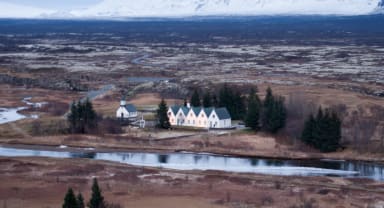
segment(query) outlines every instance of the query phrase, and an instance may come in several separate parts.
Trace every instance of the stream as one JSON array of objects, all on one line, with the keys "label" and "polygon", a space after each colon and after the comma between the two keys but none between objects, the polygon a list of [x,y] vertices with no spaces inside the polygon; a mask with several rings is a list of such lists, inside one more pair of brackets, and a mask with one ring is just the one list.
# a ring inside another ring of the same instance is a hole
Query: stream
[{"label": "stream", "polygon": [[198,153],[189,153],[185,152],[179,153],[156,153],[134,152],[95,152],[92,148],[84,149],[74,149],[63,146],[47,150],[28,149],[28,148],[21,149],[5,147],[0,146],[0,156],[13,157],[40,157],[63,158],[84,158],[116,162],[128,164],[136,166],[157,167],[179,170],[211,170],[242,173],[253,173],[273,175],[294,176],[329,176],[353,178],[366,178],[378,181],[384,181],[384,164],[355,161],[333,160],[301,160],[279,159],[269,159],[253,157],[240,157]]}]

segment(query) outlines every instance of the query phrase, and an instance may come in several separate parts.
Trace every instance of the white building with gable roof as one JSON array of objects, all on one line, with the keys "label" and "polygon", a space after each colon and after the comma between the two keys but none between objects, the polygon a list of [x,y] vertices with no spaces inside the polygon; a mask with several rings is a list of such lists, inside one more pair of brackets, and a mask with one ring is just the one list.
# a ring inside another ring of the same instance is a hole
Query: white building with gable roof
[{"label": "white building with gable roof", "polygon": [[213,129],[223,129],[232,128],[231,117],[227,109],[225,108],[213,108],[191,107],[188,105],[187,107],[183,106],[171,106],[168,111],[169,120],[172,126],[181,126],[198,128]]}]

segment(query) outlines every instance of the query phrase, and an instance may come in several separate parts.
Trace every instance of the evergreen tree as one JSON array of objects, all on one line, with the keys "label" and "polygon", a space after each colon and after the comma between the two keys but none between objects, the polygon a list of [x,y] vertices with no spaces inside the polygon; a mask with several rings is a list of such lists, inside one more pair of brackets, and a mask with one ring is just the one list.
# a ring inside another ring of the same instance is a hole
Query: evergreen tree
[{"label": "evergreen tree", "polygon": [[80,208],[85,208],[84,199],[81,193],[80,192],[77,196],[77,207]]},{"label": "evergreen tree", "polygon": [[302,133],[301,140],[307,144],[316,148],[323,152],[331,152],[336,150],[340,147],[341,133],[341,121],[335,112],[331,113],[329,109],[326,109],[325,112],[320,107],[315,118],[312,114],[306,122]]},{"label": "evergreen tree", "polygon": [[311,114],[305,123],[304,128],[302,132],[301,139],[302,141],[308,144],[314,144],[314,135],[316,127],[316,121],[313,115]]},{"label": "evergreen tree", "polygon": [[88,99],[84,102],[80,101],[76,103],[72,103],[70,110],[70,112],[67,117],[67,120],[69,124],[70,131],[73,133],[88,133],[92,130],[96,128],[97,128],[97,115],[93,108],[92,104]]},{"label": "evergreen tree", "polygon": [[184,107],[187,107],[188,103],[187,99],[184,99]]},{"label": "evergreen tree", "polygon": [[67,119],[69,124],[70,132],[72,133],[76,133],[77,131],[77,122],[79,115],[77,113],[77,105],[73,102],[71,105],[70,109],[70,113],[68,114]]},{"label": "evergreen tree", "polygon": [[286,118],[286,109],[284,103],[284,98],[280,96],[276,97],[273,94],[271,88],[268,88],[266,92],[266,96],[263,104],[262,119],[262,126],[265,131],[272,133],[276,133],[277,131],[285,126]]},{"label": "evergreen tree", "polygon": [[104,197],[103,197],[100,189],[96,178],[93,179],[92,191],[91,198],[88,205],[89,207],[90,208],[103,208],[107,207],[105,205]]},{"label": "evergreen tree", "polygon": [[79,133],[84,134],[85,132],[85,128],[84,115],[84,111],[85,109],[82,103],[80,102],[82,101],[78,101],[77,106],[77,116],[78,114],[77,121],[77,133]]},{"label": "evergreen tree", "polygon": [[168,129],[171,127],[169,120],[169,118],[167,114],[168,110],[167,104],[166,103],[164,99],[163,98],[158,106],[157,113],[158,126],[159,128]]},{"label": "evergreen tree", "polygon": [[233,94],[233,118],[237,120],[240,119],[244,119],[244,117],[246,113],[246,107],[245,103],[244,98],[241,94],[240,92],[236,92],[234,93]]},{"label": "evergreen tree", "polygon": [[216,94],[213,94],[212,99],[212,103],[213,107],[219,107],[219,102],[217,97]]},{"label": "evergreen tree", "polygon": [[233,97],[231,89],[229,88],[227,84],[223,84],[225,85],[220,89],[219,94],[219,102],[218,106],[221,107],[226,107],[231,114],[232,117],[233,115]]},{"label": "evergreen tree", "polygon": [[219,94],[219,102],[218,106],[221,107],[226,107],[229,112],[233,120],[241,119],[244,119],[246,108],[245,104],[244,99],[241,94],[241,92],[235,91],[230,88],[227,84],[223,84],[225,85],[220,89]]},{"label": "evergreen tree", "polygon": [[203,106],[207,108],[210,107],[212,107],[213,103],[212,105],[212,101],[211,94],[208,92],[204,94],[203,101]]},{"label": "evergreen tree", "polygon": [[196,90],[194,90],[194,92],[192,96],[190,101],[191,105],[191,106],[196,107],[200,107],[201,105],[200,97],[198,91]]},{"label": "evergreen tree", "polygon": [[271,88],[269,86],[267,89],[265,98],[263,103],[262,120],[262,125],[263,129],[268,131],[268,128],[271,126],[270,121],[271,118],[270,117],[273,113],[273,107],[274,99]]},{"label": "evergreen tree", "polygon": [[86,129],[95,129],[97,126],[97,116],[92,104],[89,100],[88,98],[87,98],[83,105],[84,110],[84,122]]},{"label": "evergreen tree", "polygon": [[69,188],[65,196],[63,206],[62,204],[62,208],[78,208],[78,206],[76,198],[72,189],[73,188]]},{"label": "evergreen tree", "polygon": [[260,112],[261,105],[260,100],[257,94],[255,89],[251,89],[248,99],[247,112],[245,119],[245,122],[246,126],[256,131],[259,130],[259,126]]}]

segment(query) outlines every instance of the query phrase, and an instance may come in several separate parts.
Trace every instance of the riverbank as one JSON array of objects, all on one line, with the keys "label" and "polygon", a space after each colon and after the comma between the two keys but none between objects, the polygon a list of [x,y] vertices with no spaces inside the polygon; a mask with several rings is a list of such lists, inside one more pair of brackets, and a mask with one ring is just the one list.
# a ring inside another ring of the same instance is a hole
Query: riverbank
[{"label": "riverbank", "polygon": [[14,158],[0,157],[0,176],[2,180],[2,186],[0,186],[0,203],[10,208],[27,206],[31,208],[50,207],[58,207],[62,204],[65,193],[68,187],[72,187],[77,192],[81,191],[87,201],[89,197],[92,178],[97,177],[106,200],[118,204],[126,208],[149,208],[158,207],[171,208],[175,207],[227,208],[250,207],[288,207],[299,206],[305,203],[310,203],[314,206],[321,207],[365,207],[369,205],[381,205],[384,201],[384,195],[382,183],[364,179],[356,179],[325,177],[267,176],[269,175],[251,174],[227,173],[216,171],[181,171],[153,168],[136,167],[124,164],[83,159],[59,159],[31,157],[27,158]]}]

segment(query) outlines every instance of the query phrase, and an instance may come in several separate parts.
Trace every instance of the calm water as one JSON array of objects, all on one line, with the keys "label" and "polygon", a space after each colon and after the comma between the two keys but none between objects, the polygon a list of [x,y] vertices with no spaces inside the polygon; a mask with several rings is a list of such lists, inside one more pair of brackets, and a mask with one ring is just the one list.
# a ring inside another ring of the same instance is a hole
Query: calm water
[{"label": "calm water", "polygon": [[359,177],[368,178],[381,181],[384,181],[384,164],[352,161],[316,160],[285,160],[252,158],[243,158],[227,156],[207,154],[181,153],[147,153],[125,152],[106,153],[100,152],[94,152],[85,149],[74,152],[66,151],[65,148],[58,148],[54,150],[39,150],[19,149],[0,147],[0,156],[8,156],[13,157],[24,156],[34,156],[60,158],[89,158],[89,159],[110,161],[124,163],[137,166],[158,167],[181,170],[215,170],[231,172],[268,174],[273,175],[288,175],[311,176],[327,176],[350,177]]}]

